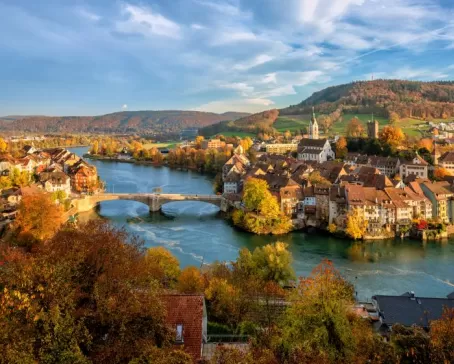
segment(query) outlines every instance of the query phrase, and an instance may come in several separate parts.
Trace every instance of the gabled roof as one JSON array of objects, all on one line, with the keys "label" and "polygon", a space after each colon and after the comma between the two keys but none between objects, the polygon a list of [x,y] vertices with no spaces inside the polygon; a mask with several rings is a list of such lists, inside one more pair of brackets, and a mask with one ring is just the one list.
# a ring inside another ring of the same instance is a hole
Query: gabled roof
[{"label": "gabled roof", "polygon": [[317,139],[303,138],[299,143],[299,147],[304,148],[304,147],[315,148],[323,148],[327,141],[327,139]]},{"label": "gabled roof", "polygon": [[162,297],[167,310],[166,323],[174,330],[176,330],[177,325],[183,325],[183,350],[190,354],[195,360],[200,360],[202,352],[203,332],[204,304],[204,295],[190,295],[177,294],[173,295],[166,295]]},{"label": "gabled roof", "polygon": [[444,307],[454,308],[454,299],[450,298],[441,298],[415,297],[414,294],[408,293],[400,296],[395,296],[377,295],[372,298],[377,302],[377,304],[383,323],[389,326],[399,323],[405,326],[409,326],[416,325],[427,328],[429,327],[431,321],[439,319],[441,317]]}]

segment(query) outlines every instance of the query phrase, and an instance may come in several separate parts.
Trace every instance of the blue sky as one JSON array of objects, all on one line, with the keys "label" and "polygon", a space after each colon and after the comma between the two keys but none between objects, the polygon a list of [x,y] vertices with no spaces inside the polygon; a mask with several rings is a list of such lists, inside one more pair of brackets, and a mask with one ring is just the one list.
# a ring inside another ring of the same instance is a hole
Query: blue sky
[{"label": "blue sky", "polygon": [[186,109],[220,112],[231,110],[254,112],[298,103],[314,92],[328,86],[372,77],[423,80],[454,80],[454,5],[452,0],[143,0],[116,1],[110,0],[0,0],[0,114],[91,115],[127,110]]}]

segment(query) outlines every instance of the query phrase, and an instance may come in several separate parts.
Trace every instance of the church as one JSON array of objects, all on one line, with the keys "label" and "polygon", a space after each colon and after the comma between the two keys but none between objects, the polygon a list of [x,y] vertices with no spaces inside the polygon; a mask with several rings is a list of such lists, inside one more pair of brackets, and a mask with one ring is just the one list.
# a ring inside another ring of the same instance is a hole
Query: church
[{"label": "church", "polygon": [[316,161],[320,163],[324,162],[331,159],[334,159],[335,155],[327,138],[319,139],[319,129],[315,114],[314,107],[312,113],[312,117],[310,121],[309,128],[309,138],[302,138],[298,146],[298,160],[311,161]]}]

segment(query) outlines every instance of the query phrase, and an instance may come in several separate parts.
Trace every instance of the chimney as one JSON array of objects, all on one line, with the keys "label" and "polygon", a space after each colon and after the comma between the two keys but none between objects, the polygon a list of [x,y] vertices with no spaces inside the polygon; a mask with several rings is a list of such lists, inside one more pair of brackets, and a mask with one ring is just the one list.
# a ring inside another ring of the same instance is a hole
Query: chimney
[{"label": "chimney", "polygon": [[410,298],[411,300],[415,300],[415,292],[413,291],[408,292],[410,293]]}]

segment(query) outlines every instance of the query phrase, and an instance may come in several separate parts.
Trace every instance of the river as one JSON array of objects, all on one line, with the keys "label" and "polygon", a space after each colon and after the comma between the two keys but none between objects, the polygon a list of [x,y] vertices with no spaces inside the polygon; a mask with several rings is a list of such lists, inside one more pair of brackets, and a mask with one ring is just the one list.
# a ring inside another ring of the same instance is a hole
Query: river
[{"label": "river", "polygon": [[[130,201],[111,201],[101,203],[97,211],[80,215],[84,219],[100,216],[110,219],[113,223],[144,239],[146,246],[163,246],[170,250],[180,261],[182,267],[189,265],[199,266],[203,263],[210,263],[216,260],[228,261],[236,258],[238,250],[244,246],[250,249],[279,240],[288,243],[294,259],[294,268],[298,276],[307,276],[316,265],[324,258],[330,259],[346,278],[354,284],[360,299],[369,299],[374,294],[401,294],[407,291],[413,291],[420,296],[433,296],[444,297],[454,290],[454,241],[425,243],[408,240],[399,240],[362,243],[339,239],[319,233],[311,233],[295,232],[282,237],[264,236],[256,236],[239,231],[223,219],[217,216],[218,208],[209,204],[198,202],[175,202],[164,205],[161,213],[150,214],[146,205]],[[107,184],[107,192],[123,193],[152,192],[154,188],[161,188],[163,192],[204,194],[212,193],[212,183],[210,178],[191,171],[178,171],[163,167],[156,167],[104,161],[90,161],[97,167],[99,175]],[[70,148],[81,157],[88,148]]]}]

